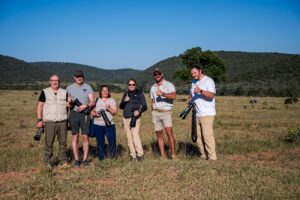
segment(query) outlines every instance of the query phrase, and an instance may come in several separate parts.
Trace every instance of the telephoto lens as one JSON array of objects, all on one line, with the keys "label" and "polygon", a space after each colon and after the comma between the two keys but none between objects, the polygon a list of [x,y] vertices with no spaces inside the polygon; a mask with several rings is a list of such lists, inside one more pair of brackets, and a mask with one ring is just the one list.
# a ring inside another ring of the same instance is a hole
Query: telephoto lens
[{"label": "telephoto lens", "polygon": [[111,123],[106,114],[106,113],[104,109],[101,109],[99,112],[99,114],[103,119],[105,123],[106,126],[111,126]]},{"label": "telephoto lens", "polygon": [[132,128],[136,126],[136,117],[132,116],[131,119],[130,124],[130,128]]},{"label": "telephoto lens", "polygon": [[43,128],[38,128],[38,129],[35,135],[34,136],[34,140],[39,141],[41,137],[41,136],[44,132],[44,128],[42,127]]},{"label": "telephoto lens", "polygon": [[182,113],[180,115],[181,118],[184,119],[185,119],[191,110],[195,105],[195,103],[191,102],[190,101],[187,107],[187,109],[186,107],[184,111],[182,111]]}]

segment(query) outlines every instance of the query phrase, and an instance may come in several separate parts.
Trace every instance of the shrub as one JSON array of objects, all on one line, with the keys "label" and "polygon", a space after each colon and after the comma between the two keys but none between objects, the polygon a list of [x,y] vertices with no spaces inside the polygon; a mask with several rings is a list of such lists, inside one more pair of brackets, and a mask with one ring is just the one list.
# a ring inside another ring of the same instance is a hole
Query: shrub
[{"label": "shrub", "polygon": [[292,98],[289,98],[285,99],[284,105],[285,104],[293,104],[293,99]]},{"label": "shrub", "polygon": [[299,143],[300,141],[300,125],[299,127],[293,128],[288,130],[288,133],[285,138],[285,141],[291,143]]}]

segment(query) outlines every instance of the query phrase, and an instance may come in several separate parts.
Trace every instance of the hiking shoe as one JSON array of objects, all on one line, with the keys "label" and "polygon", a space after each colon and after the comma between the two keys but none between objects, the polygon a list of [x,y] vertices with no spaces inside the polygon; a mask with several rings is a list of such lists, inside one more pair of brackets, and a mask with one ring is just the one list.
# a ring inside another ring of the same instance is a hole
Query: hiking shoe
[{"label": "hiking shoe", "polygon": [[144,159],[143,155],[141,156],[137,156],[137,161],[143,161]]},{"label": "hiking shoe", "polygon": [[74,165],[76,167],[80,167],[80,161],[79,160],[75,160]]},{"label": "hiking shoe", "polygon": [[90,166],[90,164],[88,160],[85,160],[82,162],[84,167],[86,167]]}]

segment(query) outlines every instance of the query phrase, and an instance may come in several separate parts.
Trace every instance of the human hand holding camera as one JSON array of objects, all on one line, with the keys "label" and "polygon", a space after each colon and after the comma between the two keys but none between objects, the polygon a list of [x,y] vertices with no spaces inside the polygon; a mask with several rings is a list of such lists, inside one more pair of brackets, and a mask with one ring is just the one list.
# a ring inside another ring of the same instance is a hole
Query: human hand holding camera
[{"label": "human hand holding camera", "polygon": [[133,114],[135,116],[133,117],[138,117],[140,113],[139,112],[138,110],[135,110]]}]

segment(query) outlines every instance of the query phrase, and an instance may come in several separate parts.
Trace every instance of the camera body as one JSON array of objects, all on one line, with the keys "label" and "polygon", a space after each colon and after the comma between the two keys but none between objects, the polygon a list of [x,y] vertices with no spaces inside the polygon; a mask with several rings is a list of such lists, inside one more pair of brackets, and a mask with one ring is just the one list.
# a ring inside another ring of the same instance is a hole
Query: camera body
[{"label": "camera body", "polygon": [[[78,107],[82,105],[82,103],[76,98],[73,102],[74,105]],[[89,115],[90,112],[88,106],[84,111],[85,116],[86,115]]]},{"label": "camera body", "polygon": [[40,127],[42,128],[38,128],[37,131],[34,136],[34,140],[39,141],[41,137],[41,136],[44,132],[44,127]]},{"label": "camera body", "polygon": [[107,116],[105,110],[104,109],[100,109],[100,111],[98,111],[98,115],[102,117],[104,121],[106,126],[111,126],[111,122]]}]

